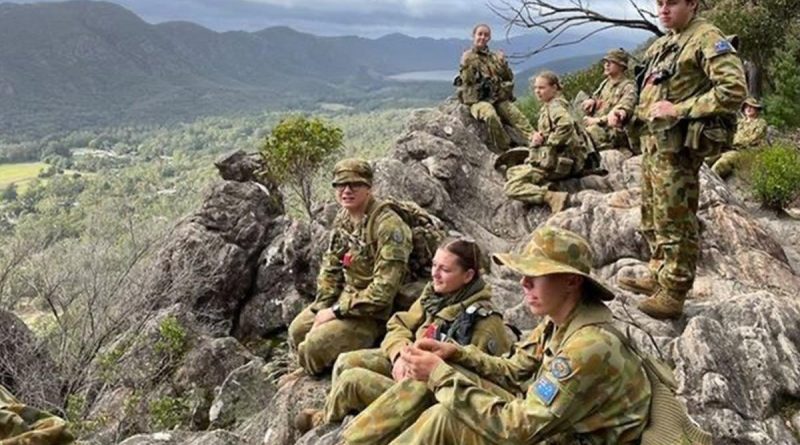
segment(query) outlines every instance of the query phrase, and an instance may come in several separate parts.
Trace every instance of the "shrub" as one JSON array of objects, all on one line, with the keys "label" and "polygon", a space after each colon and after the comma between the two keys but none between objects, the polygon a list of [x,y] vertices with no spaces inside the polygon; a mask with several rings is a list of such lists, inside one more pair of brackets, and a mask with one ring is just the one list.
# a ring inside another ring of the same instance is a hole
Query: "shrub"
[{"label": "shrub", "polygon": [[750,172],[753,191],[758,200],[766,207],[778,210],[784,208],[800,195],[800,151],[789,145],[780,144],[756,152]]},{"label": "shrub", "polygon": [[540,109],[540,104],[536,98],[530,94],[519,99],[516,104],[519,109],[526,117],[529,122],[531,122],[534,127],[537,125],[539,109]]},{"label": "shrub", "polygon": [[171,430],[180,425],[186,420],[189,414],[190,408],[184,399],[165,396],[149,402],[149,409],[150,415],[153,425],[158,430]]},{"label": "shrub", "polygon": [[779,50],[771,67],[770,73],[775,86],[773,92],[766,97],[767,119],[773,125],[786,129],[800,127],[800,73],[797,69],[797,62],[800,55],[800,38],[791,37],[786,40],[784,47]]},{"label": "shrub", "polygon": [[174,316],[169,316],[164,318],[159,326],[159,339],[155,345],[155,351],[167,354],[173,357],[178,357],[182,356],[186,349],[187,343],[187,335],[185,330],[178,319]]}]

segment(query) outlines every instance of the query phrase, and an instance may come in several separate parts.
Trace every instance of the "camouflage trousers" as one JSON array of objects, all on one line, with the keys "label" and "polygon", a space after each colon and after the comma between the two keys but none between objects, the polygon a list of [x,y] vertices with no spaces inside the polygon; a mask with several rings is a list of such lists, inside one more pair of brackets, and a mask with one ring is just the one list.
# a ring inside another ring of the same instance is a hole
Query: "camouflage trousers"
[{"label": "camouflage trousers", "polygon": [[539,167],[527,162],[510,168],[506,172],[506,182],[504,185],[504,193],[508,198],[524,202],[529,204],[540,205],[544,203],[544,198],[546,193],[550,188],[552,181],[565,178],[563,176],[559,177]]},{"label": "camouflage trousers", "polygon": [[525,115],[510,101],[503,101],[493,104],[485,101],[481,101],[471,105],[470,110],[472,116],[476,119],[483,121],[487,124],[490,140],[488,144],[490,148],[496,153],[501,153],[508,150],[511,143],[511,139],[504,129],[504,123],[506,123],[521,133],[527,141],[533,131],[532,127]]},{"label": "camouflage trousers", "polygon": [[728,151],[719,156],[712,165],[712,170],[716,173],[723,179],[724,179],[731,175],[737,168],[741,159],[743,154],[742,152],[733,150],[734,151]]},{"label": "camouflage trousers", "polygon": [[597,152],[598,151],[613,149],[621,149],[628,148],[628,138],[626,132],[622,130],[613,127],[596,125],[591,125],[585,128],[591,138]]},{"label": "camouflage trousers", "polygon": [[74,439],[67,429],[66,422],[60,418],[27,406],[20,402],[4,388],[0,385],[0,444],[5,445],[59,445],[71,443]]},{"label": "camouflage trousers", "polygon": [[289,327],[289,338],[291,346],[296,349],[299,364],[309,375],[318,375],[333,365],[339,355],[345,352],[372,347],[383,333],[384,322],[369,318],[356,318],[334,319],[312,330],[315,314],[310,308],[306,308],[293,320]]},{"label": "camouflage trousers", "polygon": [[[431,435],[420,428],[427,423],[432,414],[441,408],[436,402],[435,395],[428,388],[426,383],[409,379],[392,385],[386,390],[347,426],[342,436],[347,445],[421,444],[431,444],[440,443],[430,439],[441,436]],[[479,378],[476,374],[459,367],[458,370],[468,376],[481,387],[508,401],[514,400],[514,395],[489,380]],[[458,424],[465,433],[472,433],[467,427]],[[487,442],[464,442],[467,444]],[[433,430],[440,427],[436,425]]]},{"label": "camouflage trousers", "polygon": [[641,230],[649,245],[651,256],[650,269],[660,285],[666,290],[685,295],[693,286],[699,251],[699,225],[697,217],[699,198],[699,168],[704,160],[683,146],[683,133],[675,129],[658,135],[646,134],[641,137],[641,146],[643,151],[642,166],[642,183]]}]

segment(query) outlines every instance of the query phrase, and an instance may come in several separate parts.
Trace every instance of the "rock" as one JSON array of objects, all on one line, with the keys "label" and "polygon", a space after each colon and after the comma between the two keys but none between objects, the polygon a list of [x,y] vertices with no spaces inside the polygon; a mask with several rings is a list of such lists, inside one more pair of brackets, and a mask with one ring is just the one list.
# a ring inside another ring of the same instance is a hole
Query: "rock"
[{"label": "rock", "polygon": [[209,416],[212,428],[230,428],[238,426],[248,418],[259,412],[267,405],[277,390],[264,369],[265,365],[264,360],[256,359],[231,372],[220,386],[215,390],[215,397],[211,405]]},{"label": "rock", "polygon": [[214,163],[215,166],[218,170],[221,177],[226,180],[241,182],[258,181],[262,179],[256,173],[263,169],[263,162],[258,154],[248,154],[241,150],[230,151],[219,156]]},{"label": "rock", "polygon": [[248,444],[235,434],[222,430],[210,431],[212,432],[194,433],[177,431],[169,432],[161,432],[153,434],[143,435],[136,435],[120,443],[119,445],[244,445]]}]

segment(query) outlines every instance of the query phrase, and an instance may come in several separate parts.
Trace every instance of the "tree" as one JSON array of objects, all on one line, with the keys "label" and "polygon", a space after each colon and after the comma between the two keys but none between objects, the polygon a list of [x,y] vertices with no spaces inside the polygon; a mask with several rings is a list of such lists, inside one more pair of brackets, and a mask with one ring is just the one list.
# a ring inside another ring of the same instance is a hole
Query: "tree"
[{"label": "tree", "polygon": [[767,119],[773,124],[784,129],[800,127],[800,73],[797,69],[797,64],[800,59],[800,36],[787,39],[784,46],[777,53],[770,71],[771,78],[774,83],[773,92],[766,97]]},{"label": "tree", "polygon": [[281,120],[273,129],[261,149],[264,166],[263,174],[270,180],[287,187],[298,196],[308,215],[312,217],[313,191],[313,180],[319,168],[326,159],[341,148],[344,134],[341,129],[331,126],[316,118],[310,119],[303,116],[290,116]]}]

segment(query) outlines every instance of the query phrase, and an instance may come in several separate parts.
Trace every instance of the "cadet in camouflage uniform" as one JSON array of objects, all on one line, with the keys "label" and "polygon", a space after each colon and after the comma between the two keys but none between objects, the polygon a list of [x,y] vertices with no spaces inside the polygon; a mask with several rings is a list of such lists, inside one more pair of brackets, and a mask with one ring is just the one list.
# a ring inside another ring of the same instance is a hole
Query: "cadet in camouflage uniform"
[{"label": "cadet in camouflage uniform", "polygon": [[397,391],[396,384],[407,379],[404,360],[399,357],[401,350],[421,337],[474,345],[479,349],[493,355],[506,353],[511,345],[501,315],[494,310],[491,301],[491,289],[480,276],[480,250],[475,243],[463,240],[452,240],[443,244],[435,254],[431,271],[432,280],[425,288],[420,297],[407,312],[396,313],[387,323],[387,333],[380,349],[370,349],[350,352],[340,355],[334,367],[332,387],[326,401],[324,410],[304,410],[295,418],[295,426],[302,432],[320,424],[341,421],[346,415],[367,409],[353,425],[365,422],[371,425],[370,432],[375,437],[394,437],[416,420],[417,416],[432,403],[433,397],[424,384],[417,382],[408,392],[403,414],[386,420],[379,426],[373,423],[375,416],[367,406],[384,393]]},{"label": "cadet in camouflage uniform", "polygon": [[[512,354],[506,357],[493,357],[472,346],[460,346],[428,340],[418,341],[414,347],[407,348],[400,354],[408,363],[413,377],[424,382],[434,392],[437,404],[427,410],[416,423],[390,443],[394,445],[417,444],[438,445],[521,444],[637,444],[647,422],[651,397],[651,386],[639,356],[627,348],[616,335],[604,327],[612,324],[612,313],[603,302],[613,299],[613,293],[599,281],[591,276],[592,252],[587,242],[577,234],[559,228],[543,227],[534,232],[532,239],[521,254],[495,254],[494,260],[521,275],[525,303],[534,315],[545,317],[526,340],[517,344]],[[481,376],[460,372],[460,366]],[[403,400],[395,400],[395,404],[402,406]],[[496,383],[487,385],[487,378]]]},{"label": "cadet in camouflage uniform", "polygon": [[587,151],[584,143],[577,130],[577,125],[569,109],[570,105],[560,93],[562,88],[556,73],[545,71],[531,79],[531,87],[542,104],[538,120],[538,131],[531,135],[531,149],[528,157],[522,164],[511,167],[506,171],[507,181],[504,186],[504,192],[508,198],[535,205],[548,204],[553,213],[560,211],[566,203],[568,193],[549,191],[551,182],[578,174],[583,170],[587,157]]},{"label": "cadet in camouflage uniform", "polygon": [[733,142],[733,150],[725,153],[713,164],[712,169],[723,179],[729,176],[736,168],[743,151],[749,149],[756,148],[762,145],[766,142],[767,129],[767,123],[760,115],[762,106],[754,97],[748,97],[743,104],[743,110],[744,116],[739,119]]},{"label": "cadet in camouflage uniform", "polygon": [[620,279],[619,284],[627,289],[650,294],[638,307],[653,318],[677,318],[681,315],[686,295],[693,285],[699,252],[699,228],[696,214],[699,200],[699,169],[705,157],[719,152],[721,147],[728,146],[736,113],[746,96],[745,77],[741,60],[718,28],[697,15],[698,0],[658,1],[659,19],[669,32],[651,45],[645,56],[647,65],[635,114],[642,152],[642,185],[641,230],[650,247],[650,276],[644,279]]},{"label": "cadet in camouflage uniform", "polygon": [[635,83],[625,75],[628,65],[628,54],[622,49],[616,49],[608,52],[603,59],[604,74],[606,78],[590,98],[584,101],[581,105],[587,117],[584,120],[584,124],[598,151],[613,148],[627,147],[627,135],[623,128],[633,115],[637,100]]},{"label": "cadet in camouflage uniform", "polygon": [[[317,375],[332,365],[340,353],[374,346],[382,334],[385,322],[391,315],[395,296],[407,271],[407,264],[412,247],[412,233],[407,224],[393,211],[385,206],[380,206],[379,214],[373,214],[380,204],[371,194],[373,171],[368,162],[358,159],[347,159],[337,163],[334,169],[333,182],[337,200],[342,207],[335,220],[329,246],[323,257],[318,278],[315,302],[304,310],[294,319],[289,328],[289,340],[296,347],[299,364],[308,374]],[[375,245],[366,245],[366,227],[371,218],[377,218],[374,231],[377,240]]]},{"label": "cadet in camouflage uniform", "polygon": [[496,153],[502,153],[510,147],[511,141],[502,124],[507,123],[520,132],[523,138],[527,140],[533,130],[527,119],[513,103],[513,74],[502,52],[494,53],[489,50],[488,44],[491,39],[491,31],[488,25],[480,24],[473,29],[473,47],[462,55],[459,73],[456,83],[458,87],[458,97],[461,102],[469,107],[473,117],[487,123],[490,139],[488,146]]},{"label": "cadet in camouflage uniform", "polygon": [[8,391],[0,385],[0,444],[5,445],[64,445],[74,442],[72,434],[68,431],[66,422],[60,418],[27,406],[20,402]]}]

